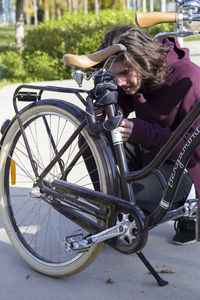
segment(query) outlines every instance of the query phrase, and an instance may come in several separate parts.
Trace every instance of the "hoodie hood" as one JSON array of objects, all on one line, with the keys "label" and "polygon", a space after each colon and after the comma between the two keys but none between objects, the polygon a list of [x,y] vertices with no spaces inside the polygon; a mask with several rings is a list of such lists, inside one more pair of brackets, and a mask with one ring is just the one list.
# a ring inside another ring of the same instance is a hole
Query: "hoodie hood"
[{"label": "hoodie hood", "polygon": [[180,62],[180,60],[190,60],[189,55],[189,49],[187,48],[181,48],[180,44],[179,44],[178,40],[172,37],[166,37],[168,38],[163,38],[158,40],[164,45],[168,46],[170,50],[167,54],[166,59],[166,64],[170,67],[174,66],[177,62]]},{"label": "hoodie hood", "polygon": [[151,93],[151,95],[153,91],[155,92],[161,88],[162,86],[166,86],[166,82],[170,83],[170,82],[174,80],[173,73],[175,69],[176,71],[177,65],[177,64],[190,61],[189,53],[189,49],[187,48],[181,48],[180,44],[179,44],[178,40],[172,37],[165,37],[167,38],[163,38],[159,39],[159,43],[160,42],[164,45],[169,47],[169,51],[166,56],[165,60],[166,66],[167,64],[168,69],[165,76],[165,82],[161,84],[154,84],[150,86],[143,86],[139,91],[139,93],[147,94]]}]

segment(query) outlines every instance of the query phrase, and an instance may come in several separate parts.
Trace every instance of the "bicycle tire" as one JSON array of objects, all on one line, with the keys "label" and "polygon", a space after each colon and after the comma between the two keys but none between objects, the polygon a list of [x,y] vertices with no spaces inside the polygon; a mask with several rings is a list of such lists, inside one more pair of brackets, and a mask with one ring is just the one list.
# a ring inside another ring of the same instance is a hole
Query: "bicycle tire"
[{"label": "bicycle tire", "polygon": [[[88,252],[72,254],[66,252],[62,246],[62,241],[65,236],[78,232],[82,232],[82,229],[55,210],[49,204],[47,199],[44,200],[42,196],[36,197],[31,196],[33,185],[35,179],[20,131],[18,121],[14,119],[3,140],[0,156],[1,192],[1,215],[4,226],[9,237],[14,247],[22,258],[32,267],[36,270],[46,275],[56,277],[73,275],[85,269],[96,257],[102,249],[103,242],[92,246]],[[46,131],[43,124],[43,116],[47,120],[58,149],[60,149],[67,137],[81,122],[84,118],[84,113],[78,108],[72,104],[56,100],[45,100],[43,101],[38,101],[35,105],[31,105],[21,113],[21,119],[31,147],[31,151],[38,169],[40,173],[44,167],[53,157],[52,145],[47,146]],[[105,147],[103,147],[104,139],[100,138],[92,138],[88,133],[85,127],[81,133],[90,149],[93,155],[98,173],[101,189],[104,192],[112,192],[110,188],[115,186],[112,181],[112,171],[113,165],[109,163],[110,159]],[[74,166],[74,173],[76,170],[76,185],[77,183],[77,176],[81,175],[79,183],[87,186],[93,188],[89,174],[87,172],[84,161],[78,161],[79,167],[81,166],[81,172],[77,172],[78,168]],[[67,164],[76,149],[79,141],[75,140],[62,158],[66,168]],[[10,172],[11,157],[15,161],[16,169],[16,182],[14,186],[11,185]],[[59,178],[60,174],[59,166],[55,166],[47,176],[48,180]],[[74,174],[66,180],[73,180]]]}]

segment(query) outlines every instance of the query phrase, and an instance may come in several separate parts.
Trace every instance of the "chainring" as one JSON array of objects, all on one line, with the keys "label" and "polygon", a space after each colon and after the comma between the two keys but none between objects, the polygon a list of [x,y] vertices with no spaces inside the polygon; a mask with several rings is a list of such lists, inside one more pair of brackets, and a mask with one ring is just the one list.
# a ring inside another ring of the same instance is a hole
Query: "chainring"
[{"label": "chainring", "polygon": [[109,226],[120,225],[120,223],[126,224],[127,228],[127,231],[122,235],[118,237],[110,239],[108,242],[109,245],[118,251],[127,254],[138,252],[144,247],[147,241],[148,237],[148,224],[146,219],[145,216],[140,208],[136,206],[132,206],[134,207],[130,210],[131,209],[122,209],[116,211],[111,225],[110,223]]}]

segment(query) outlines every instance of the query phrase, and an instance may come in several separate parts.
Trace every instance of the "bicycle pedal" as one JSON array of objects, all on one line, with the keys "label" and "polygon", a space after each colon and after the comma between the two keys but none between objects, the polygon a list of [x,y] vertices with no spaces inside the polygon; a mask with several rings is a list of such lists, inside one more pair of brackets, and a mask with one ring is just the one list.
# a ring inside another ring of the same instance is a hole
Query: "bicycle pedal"
[{"label": "bicycle pedal", "polygon": [[[64,243],[64,247],[67,252],[71,252],[76,251],[79,253],[86,252],[89,250],[90,246],[89,240],[85,239],[83,234],[76,234],[74,235],[73,235],[65,237]],[[74,239],[75,238],[77,239]]]},{"label": "bicycle pedal", "polygon": [[65,238],[64,244],[65,250],[69,252],[76,251],[80,252],[89,250],[91,246],[97,243],[103,242],[114,237],[119,237],[124,234],[127,230],[128,228],[127,224],[123,223],[120,223],[115,226],[111,227],[100,232],[96,234],[87,236],[81,240],[76,241],[78,240],[72,239],[75,237],[82,236],[78,234],[77,235],[69,236]]}]

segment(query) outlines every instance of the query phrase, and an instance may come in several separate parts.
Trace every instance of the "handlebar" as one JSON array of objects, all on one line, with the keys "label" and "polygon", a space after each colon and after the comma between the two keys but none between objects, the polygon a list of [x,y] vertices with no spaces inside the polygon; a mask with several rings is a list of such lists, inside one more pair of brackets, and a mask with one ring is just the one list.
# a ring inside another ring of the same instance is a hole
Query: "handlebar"
[{"label": "handlebar", "polygon": [[157,24],[166,23],[176,23],[177,25],[177,31],[175,32],[164,32],[160,33],[153,38],[155,39],[159,37],[169,36],[184,37],[191,35],[198,34],[200,33],[199,31],[189,30],[185,28],[183,23],[186,22],[190,23],[196,21],[200,21],[200,16],[199,12],[200,8],[200,1],[194,0],[176,0],[177,4],[177,12],[170,13],[162,12],[149,12],[145,13],[139,12],[136,13],[136,22],[139,27],[143,28],[150,27]]},{"label": "handlebar", "polygon": [[185,10],[183,14],[183,12],[176,13],[156,12],[149,12],[145,13],[139,12],[136,13],[136,22],[138,26],[142,28],[149,27],[150,27],[157,24],[166,23],[177,23],[177,31],[175,32],[163,32],[159,33],[153,38],[154,40],[160,37],[172,36],[179,37],[186,37],[191,35],[195,35],[200,33],[199,31],[191,30],[188,29],[183,26],[183,22],[187,21],[188,22],[190,23],[194,21],[200,21],[200,14],[198,14],[194,13],[194,9],[190,10]]},{"label": "handlebar", "polygon": [[140,12],[136,12],[136,22],[139,27],[143,28],[150,27],[157,24],[164,23],[176,23],[184,21],[191,22],[196,21],[200,21],[200,14],[195,14],[177,13],[156,12],[150,12],[144,13]]},{"label": "handlebar", "polygon": [[155,12],[147,12],[149,13],[136,12],[136,22],[139,27],[143,28],[150,27],[157,24],[164,23],[176,23],[178,20],[178,15],[177,13],[173,13]]}]

